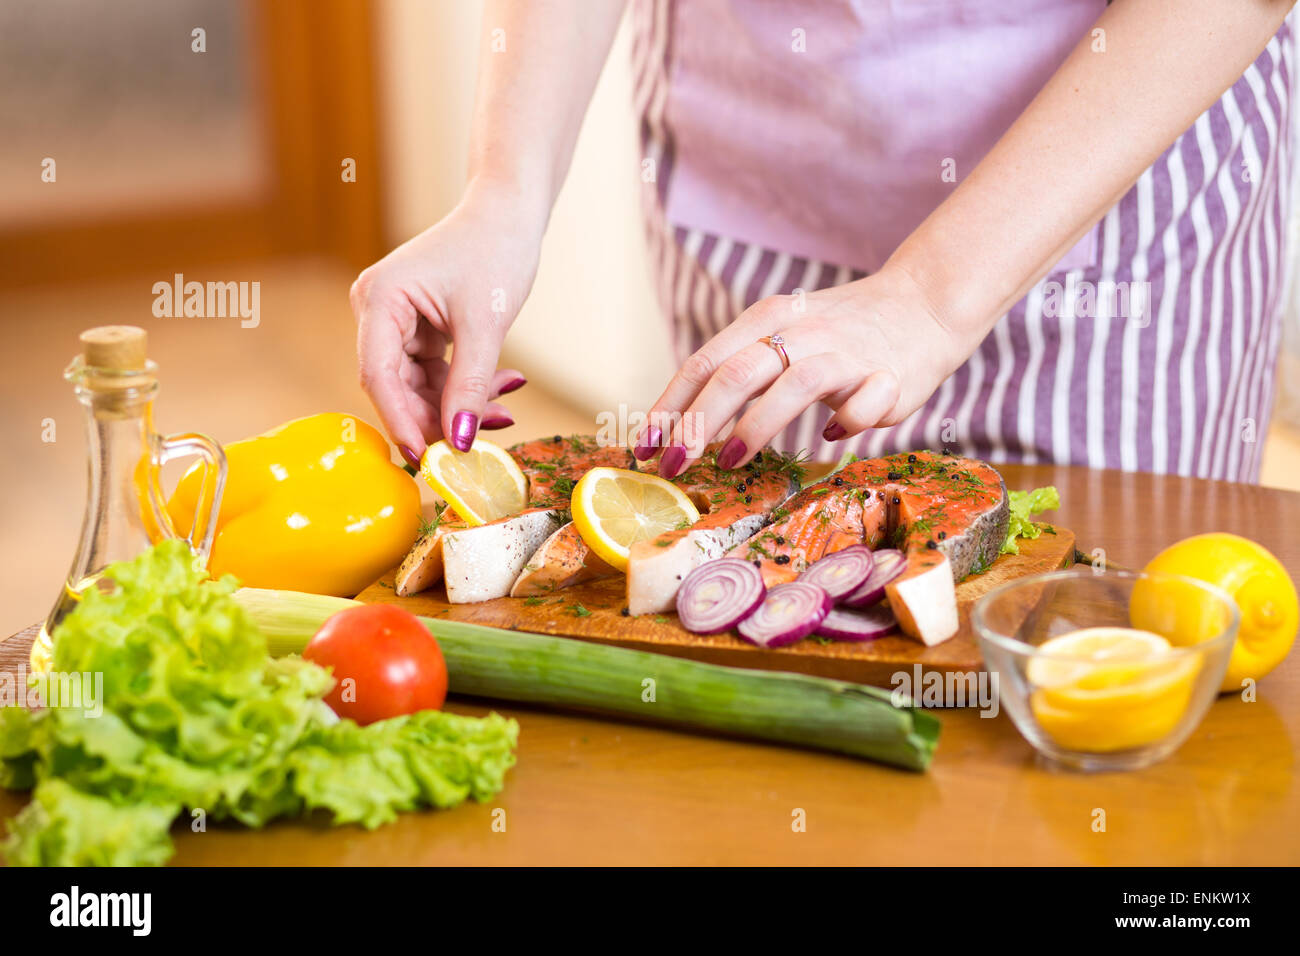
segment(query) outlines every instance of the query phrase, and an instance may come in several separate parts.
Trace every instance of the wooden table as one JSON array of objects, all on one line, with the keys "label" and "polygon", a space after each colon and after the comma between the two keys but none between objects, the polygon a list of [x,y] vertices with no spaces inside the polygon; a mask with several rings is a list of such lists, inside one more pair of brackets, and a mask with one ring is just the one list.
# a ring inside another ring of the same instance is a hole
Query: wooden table
[{"label": "wooden table", "polygon": [[[1085,775],[1042,767],[1004,714],[987,720],[974,711],[942,711],[943,733],[930,773],[913,774],[846,758],[511,706],[497,707],[522,723],[517,765],[495,800],[450,811],[412,814],[373,832],[282,823],[258,832],[214,825],[204,834],[176,831],[177,864],[1013,864],[1300,864],[1300,795],[1295,766],[1300,730],[1300,653],[1295,653],[1260,685],[1256,703],[1222,697],[1180,752],[1154,768],[1135,773]],[[1300,494],[1208,481],[1047,466],[1003,467],[1010,488],[1056,483],[1064,504],[1056,519],[1077,532],[1081,549],[1103,548],[1112,561],[1138,567],[1173,540],[1203,531],[1232,530],[1265,544],[1300,580]],[[0,643],[0,667],[13,667],[26,642]],[[0,792],[0,817],[17,811],[23,797]],[[1092,829],[1097,808],[1105,810],[1105,833]],[[457,702],[456,711],[482,714],[487,708]],[[802,810],[806,831],[791,828]]]}]

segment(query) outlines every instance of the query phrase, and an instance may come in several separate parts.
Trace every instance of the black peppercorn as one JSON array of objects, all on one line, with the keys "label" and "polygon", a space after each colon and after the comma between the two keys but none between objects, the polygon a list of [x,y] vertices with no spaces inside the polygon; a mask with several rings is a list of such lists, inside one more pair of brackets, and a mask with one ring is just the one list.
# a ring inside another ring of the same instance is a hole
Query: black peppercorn
[{"label": "black peppercorn", "polygon": [[752,495],[746,495],[744,498],[744,503],[748,504],[752,503]]},{"label": "black peppercorn", "polygon": [[745,492],[747,488],[746,484],[742,481],[737,483],[735,487],[737,491],[741,492]]},{"label": "black peppercorn", "polygon": [[845,483],[842,477],[837,476],[833,480],[833,484],[836,486],[841,486]]},{"label": "black peppercorn", "polygon": [[918,461],[918,457],[914,454],[910,454],[906,457],[909,462],[914,463]]},{"label": "black peppercorn", "polygon": [[900,505],[901,501],[900,497],[894,496],[891,502],[895,505]]},{"label": "black peppercorn", "polygon": [[775,563],[779,565],[784,565],[789,563],[791,559],[789,555],[783,555],[778,555],[775,559]]},{"label": "black peppercorn", "polygon": [[779,534],[775,539],[775,543],[778,545],[785,545],[785,538]]},{"label": "black peppercorn", "polygon": [[946,531],[939,531],[937,535],[938,539],[942,540],[946,538]]},{"label": "black peppercorn", "polygon": [[931,539],[926,542],[927,549],[933,550],[937,549],[938,546],[935,540]]},{"label": "black peppercorn", "polygon": [[629,607],[625,606],[621,609],[620,614],[623,616],[630,616],[630,612]]},{"label": "black peppercorn", "polygon": [[898,471],[890,471],[887,475],[888,480],[894,481],[902,478],[902,473]]}]

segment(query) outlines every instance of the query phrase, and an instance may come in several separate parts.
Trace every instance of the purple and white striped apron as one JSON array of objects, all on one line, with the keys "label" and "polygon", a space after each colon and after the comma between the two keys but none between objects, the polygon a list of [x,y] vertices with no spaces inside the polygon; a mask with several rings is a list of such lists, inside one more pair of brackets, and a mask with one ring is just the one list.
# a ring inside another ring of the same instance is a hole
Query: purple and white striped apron
[{"label": "purple and white striped apron", "polygon": [[[1105,8],[1104,0],[1030,0],[1010,6],[979,0],[804,0],[636,0],[633,53],[650,253],[679,362],[760,297],[838,285],[871,273],[987,152]],[[1272,400],[1287,255],[1285,225],[1290,196],[1292,35],[1289,19],[1243,76],[1158,159],[1092,231],[1000,321],[969,360],[907,421],[832,444],[820,437],[831,411],[819,404],[795,421],[775,442],[786,451],[807,449],[815,459],[934,446],[999,461],[1042,461],[1257,481]]]}]

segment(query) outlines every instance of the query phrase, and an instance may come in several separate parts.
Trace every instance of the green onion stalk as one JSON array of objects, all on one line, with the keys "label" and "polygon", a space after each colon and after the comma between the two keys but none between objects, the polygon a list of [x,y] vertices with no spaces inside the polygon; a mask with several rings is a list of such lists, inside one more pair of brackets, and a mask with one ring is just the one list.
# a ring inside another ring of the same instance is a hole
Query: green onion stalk
[{"label": "green onion stalk", "polygon": [[[940,720],[916,706],[894,704],[890,693],[877,688],[813,676],[721,666],[647,652],[421,616],[420,620],[438,641],[448,668],[450,693],[600,712],[653,722],[836,752],[918,771],[926,770],[937,744]],[[358,602],[291,591],[243,588],[234,595],[267,637],[270,652],[276,656],[299,653],[328,616]]]}]

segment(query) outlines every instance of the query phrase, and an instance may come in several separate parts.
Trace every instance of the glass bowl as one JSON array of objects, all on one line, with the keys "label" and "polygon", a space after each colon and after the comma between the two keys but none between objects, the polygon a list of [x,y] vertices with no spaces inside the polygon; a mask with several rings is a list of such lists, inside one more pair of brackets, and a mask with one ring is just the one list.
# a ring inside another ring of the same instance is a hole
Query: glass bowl
[{"label": "glass bowl", "polygon": [[[1002,706],[1026,740],[1050,762],[1085,771],[1126,770],[1148,766],[1168,756],[1190,736],[1215,698],[1226,671],[1240,620],[1235,600],[1219,588],[1187,577],[1089,569],[1074,569],[1029,577],[999,587],[978,599],[972,611],[972,623],[987,669],[994,675]],[[1088,628],[1135,628],[1149,635],[1125,635],[1123,641],[1103,635],[1044,645],[1065,635]],[[1165,648],[1149,634],[1165,638],[1172,647]]]}]

